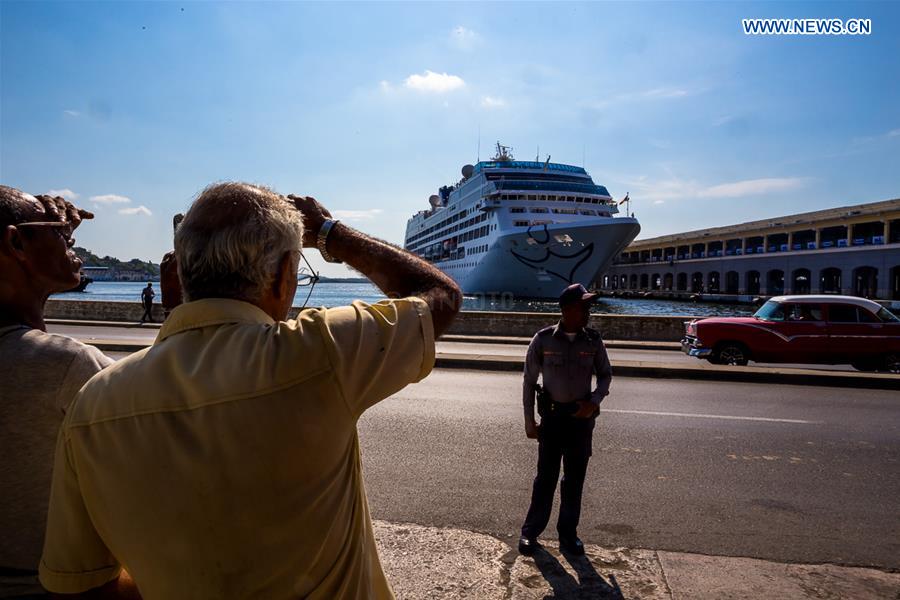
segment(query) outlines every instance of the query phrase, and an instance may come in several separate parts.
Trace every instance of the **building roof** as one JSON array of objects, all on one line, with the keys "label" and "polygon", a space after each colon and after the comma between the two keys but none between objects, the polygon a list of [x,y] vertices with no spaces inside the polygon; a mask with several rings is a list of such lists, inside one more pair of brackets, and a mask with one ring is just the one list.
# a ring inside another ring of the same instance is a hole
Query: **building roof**
[{"label": "building roof", "polygon": [[840,207],[777,217],[721,227],[703,229],[634,241],[626,251],[644,248],[683,243],[693,240],[717,240],[757,232],[770,234],[802,229],[804,225],[814,226],[851,219],[858,220],[862,217],[871,216],[876,217],[895,212],[900,219],[900,198],[877,202]]}]

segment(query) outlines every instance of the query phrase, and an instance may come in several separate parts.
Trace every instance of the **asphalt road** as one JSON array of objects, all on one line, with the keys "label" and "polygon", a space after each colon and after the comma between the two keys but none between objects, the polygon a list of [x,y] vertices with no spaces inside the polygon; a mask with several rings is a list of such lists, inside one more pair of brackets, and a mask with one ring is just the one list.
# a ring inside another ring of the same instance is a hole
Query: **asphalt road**
[{"label": "asphalt road", "polygon": [[[50,324],[47,331],[68,335],[88,343],[92,340],[125,341],[152,343],[158,333],[158,329],[152,328],[64,325]],[[675,364],[693,367],[706,367],[710,365],[707,361],[689,357],[679,351],[663,350],[640,350],[612,348],[609,353],[611,359],[625,361],[639,361]],[[527,347],[519,344],[499,344],[464,342],[448,342],[440,341],[435,345],[438,352],[462,354],[524,357]],[[856,371],[848,365],[773,365],[761,363],[750,363],[755,366],[776,366],[782,368],[794,368]]]},{"label": "asphalt road", "polygon": [[[796,562],[825,562],[900,570],[900,400],[895,392],[811,387],[623,378],[614,379],[611,396],[604,402],[594,439],[594,452],[585,489],[581,536],[596,544],[763,558]],[[367,488],[374,516],[393,521],[468,528],[515,540],[528,503],[537,443],[525,438],[522,425],[519,374],[453,370],[437,370],[422,383],[411,386],[367,412],[360,423]],[[157,330],[51,326],[49,330],[85,338],[154,339]],[[439,351],[524,353],[522,346],[441,343]],[[681,357],[677,352],[624,350],[619,352]],[[553,537],[553,520],[546,535]]]},{"label": "asphalt road", "polygon": [[[900,401],[895,392],[622,378],[615,381],[598,421],[585,493],[580,536],[590,543],[813,563],[825,562],[900,570]],[[527,507],[538,446],[523,435],[519,375],[473,371],[437,370],[425,380],[370,409],[359,422],[368,494],[374,517],[394,521],[472,529],[515,540]],[[547,535],[554,538],[555,511]]]}]

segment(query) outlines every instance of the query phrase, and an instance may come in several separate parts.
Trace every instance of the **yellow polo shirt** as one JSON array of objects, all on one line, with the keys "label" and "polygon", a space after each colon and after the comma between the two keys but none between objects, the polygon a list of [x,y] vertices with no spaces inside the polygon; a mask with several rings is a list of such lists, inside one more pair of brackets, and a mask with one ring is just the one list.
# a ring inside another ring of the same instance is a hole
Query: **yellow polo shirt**
[{"label": "yellow polo shirt", "polygon": [[408,298],[329,309],[304,310],[295,321],[276,322],[252,304],[228,299],[201,300],[177,307],[164,324],[154,345],[121,361],[91,379],[75,399],[62,425],[56,453],[46,537],[39,579],[50,592],[79,593],[115,578],[123,566],[130,572],[145,599],[208,598],[393,598],[377,556],[363,483],[356,422],[365,409],[427,375],[434,365],[434,339],[430,311],[422,299]]}]

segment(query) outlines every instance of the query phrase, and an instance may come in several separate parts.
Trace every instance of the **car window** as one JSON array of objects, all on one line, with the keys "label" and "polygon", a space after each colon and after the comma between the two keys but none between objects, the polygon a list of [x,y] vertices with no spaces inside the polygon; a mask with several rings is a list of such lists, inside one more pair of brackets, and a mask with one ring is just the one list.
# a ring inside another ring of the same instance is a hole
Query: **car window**
[{"label": "car window", "polygon": [[785,314],[784,305],[775,301],[769,300],[761,307],[757,311],[754,316],[760,319],[770,321],[785,321]]},{"label": "car window", "polygon": [[788,321],[819,321],[823,320],[823,313],[821,305],[817,304],[802,303],[785,305],[785,312]]},{"label": "car window", "polygon": [[886,308],[881,308],[877,314],[877,315],[883,322],[892,323],[900,323],[900,318],[899,318]]},{"label": "car window", "polygon": [[853,323],[858,322],[857,315],[857,307],[852,305],[836,304],[830,304],[828,311],[829,316],[828,318],[830,322]]},{"label": "car window", "polygon": [[858,307],[857,311],[859,322],[866,323],[880,323],[881,320],[865,308]]}]

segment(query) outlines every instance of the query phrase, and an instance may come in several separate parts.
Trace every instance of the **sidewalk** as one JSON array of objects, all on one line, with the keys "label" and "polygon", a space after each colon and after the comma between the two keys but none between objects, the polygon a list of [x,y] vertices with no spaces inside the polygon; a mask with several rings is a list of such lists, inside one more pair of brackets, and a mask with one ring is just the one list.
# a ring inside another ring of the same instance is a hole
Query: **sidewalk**
[{"label": "sidewalk", "polygon": [[[787,384],[808,386],[845,387],[860,389],[875,389],[900,390],[900,375],[817,370],[813,369],[707,365],[687,366],[675,363],[617,360],[613,358],[611,364],[616,376],[627,377],[757,383]],[[480,354],[437,352],[435,368],[517,372],[523,371],[523,358],[488,354]],[[105,352],[133,353],[146,348],[149,343],[120,340],[88,339],[83,341]]]},{"label": "sidewalk", "polygon": [[488,535],[457,529],[428,527],[375,521],[375,533],[384,569],[399,600],[423,599],[536,600],[545,598],[607,600],[635,599],[710,600],[812,599],[895,600],[900,597],[900,574],[864,568],[776,563],[758,559],[713,556],[639,549],[605,548],[588,544],[586,557],[568,559],[560,554],[553,540],[532,558],[520,556],[515,549],[517,538],[501,540]]}]

